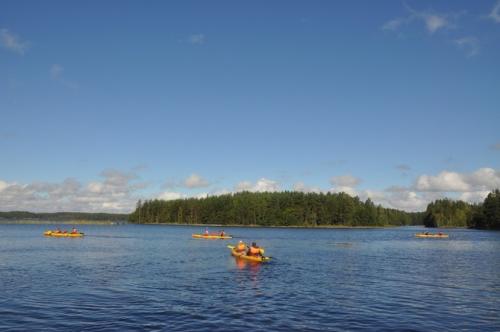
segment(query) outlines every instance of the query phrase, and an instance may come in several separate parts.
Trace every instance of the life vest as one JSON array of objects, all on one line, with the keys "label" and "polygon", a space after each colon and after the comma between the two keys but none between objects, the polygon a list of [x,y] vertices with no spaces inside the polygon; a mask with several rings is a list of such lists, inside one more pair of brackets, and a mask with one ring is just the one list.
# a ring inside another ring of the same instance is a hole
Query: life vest
[{"label": "life vest", "polygon": [[237,251],[245,251],[246,249],[246,245],[243,243],[239,243],[236,248]]},{"label": "life vest", "polygon": [[255,256],[260,255],[261,251],[262,250],[258,247],[255,247],[251,246],[249,252],[250,254]]}]

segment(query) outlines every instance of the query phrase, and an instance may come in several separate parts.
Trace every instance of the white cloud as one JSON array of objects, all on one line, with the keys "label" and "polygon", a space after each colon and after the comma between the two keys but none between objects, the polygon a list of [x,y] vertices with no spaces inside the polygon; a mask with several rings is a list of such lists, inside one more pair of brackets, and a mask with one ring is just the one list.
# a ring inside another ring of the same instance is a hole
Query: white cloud
[{"label": "white cloud", "polygon": [[435,176],[423,175],[416,179],[415,187],[418,191],[429,192],[459,192],[463,193],[468,192],[486,191],[495,189],[500,187],[500,171],[497,171],[491,168],[482,168],[470,174],[444,171]]},{"label": "white cloud", "polygon": [[450,27],[451,26],[449,21],[447,20],[446,16],[437,15],[433,14],[425,14],[425,13],[420,15],[421,19],[425,22],[426,27],[429,33],[433,34],[434,33],[438,30],[446,27]]},{"label": "white cloud", "polygon": [[94,193],[100,193],[103,189],[103,184],[98,182],[92,182],[87,185],[87,187],[88,191]]},{"label": "white cloud", "polygon": [[468,202],[474,203],[478,203],[483,202],[486,197],[490,192],[491,191],[479,191],[475,192],[468,192],[462,193],[459,197],[459,199]]},{"label": "white cloud", "polygon": [[[368,189],[353,193],[363,201],[369,198],[376,204],[384,207],[407,211],[411,212],[424,211],[430,202],[437,199],[446,197],[445,193],[423,193],[409,188],[394,186],[392,186],[382,191]],[[352,196],[354,194],[348,193]]]},{"label": "white cloud", "polygon": [[201,192],[203,193],[199,193],[193,196],[196,198],[199,199],[207,198],[210,195],[206,192]]},{"label": "white cloud", "polygon": [[197,174],[193,174],[184,180],[184,185],[188,188],[197,188],[206,187],[210,185],[209,182],[202,177]]},{"label": "white cloud", "polygon": [[[4,211],[17,210],[27,210],[37,212],[74,211],[99,212],[114,212],[127,213],[133,210],[139,197],[137,194],[139,190],[146,187],[145,183],[137,182],[138,176],[133,172],[123,172],[115,170],[105,170],[100,174],[102,179],[83,183],[71,178],[58,183],[36,182],[27,184],[11,183],[0,180],[0,210]],[[330,181],[334,186],[329,192],[339,193],[344,192],[352,196],[357,196],[362,200],[369,198],[375,203],[386,207],[410,211],[423,211],[429,202],[437,199],[446,197],[464,200],[468,202],[481,202],[490,191],[496,188],[500,188],[500,171],[492,168],[480,168],[473,172],[463,173],[448,171],[443,171],[436,175],[422,175],[416,178],[414,185],[410,187],[392,186],[382,191],[369,189],[356,189],[361,180],[351,175],[346,175],[333,177]],[[256,182],[244,181],[238,183],[233,190],[221,189],[206,192],[191,194],[170,190],[157,194],[156,198],[166,200],[182,199],[191,197],[202,198],[209,196],[216,196],[244,191],[257,192],[274,192],[282,190],[278,182],[265,178],[260,178]],[[327,191],[317,187],[309,186],[300,181],[292,185],[295,191],[320,193]],[[202,177],[190,176],[191,184],[203,184]]]},{"label": "white cloud", "polygon": [[432,12],[418,11],[413,9],[407,5],[405,5],[406,9],[411,13],[407,16],[398,18],[390,20],[383,24],[382,29],[387,30],[396,31],[400,29],[403,25],[407,25],[413,21],[417,20],[423,23],[427,31],[431,34],[433,34],[439,30],[447,28],[455,28],[457,19],[464,13],[452,13],[440,14]]},{"label": "white cloud", "polygon": [[415,184],[411,187],[395,186],[391,186],[382,191],[368,189],[360,190],[355,188],[357,182],[347,177],[330,181],[336,186],[329,191],[337,193],[344,192],[352,196],[357,196],[362,200],[369,198],[376,204],[379,204],[385,207],[398,209],[408,211],[424,211],[429,203],[437,199],[447,198],[458,199],[473,203],[482,202],[488,193],[495,188],[500,188],[500,170],[496,170],[491,168],[482,168],[470,173],[463,173],[447,171],[443,171],[436,175],[421,175],[415,180]]},{"label": "white cloud", "polygon": [[30,43],[29,42],[21,41],[18,36],[17,36],[13,34],[7,29],[0,29],[0,43],[2,47],[6,49],[19,54],[22,55],[26,52],[29,47]]},{"label": "white cloud", "polygon": [[479,41],[476,37],[468,36],[469,37],[465,37],[454,40],[455,45],[460,49],[464,51],[467,57],[471,57],[477,55],[479,52]]},{"label": "white cloud", "polygon": [[192,198],[199,198],[197,199],[205,198],[209,196],[209,194],[205,192],[196,194],[194,195],[187,195],[180,192],[166,191],[161,193],[156,197],[159,199],[167,201],[174,200]]},{"label": "white cloud", "polygon": [[241,191],[262,192],[273,192],[278,191],[280,190],[279,185],[277,182],[269,179],[263,178],[261,178],[254,184],[248,181],[243,181],[237,184],[235,188],[236,192]]},{"label": "white cloud", "polygon": [[167,200],[175,200],[179,199],[186,198],[186,195],[182,193],[176,192],[171,192],[167,191],[162,193],[158,196],[158,199]]},{"label": "white cloud", "polygon": [[196,45],[200,45],[205,43],[205,35],[203,34],[194,34],[189,36],[188,41],[191,44]]},{"label": "white cloud", "polygon": [[213,191],[209,192],[207,196],[217,196],[231,194],[232,192],[231,190],[224,188],[220,189],[217,189]]},{"label": "white cloud", "polygon": [[420,191],[449,192],[463,192],[469,190],[469,186],[464,180],[461,174],[454,172],[444,171],[436,176],[423,175],[418,178],[415,185],[416,189]]},{"label": "white cloud", "polygon": [[500,1],[497,1],[497,2],[488,16],[488,18],[489,18],[496,22],[496,23],[500,23]]},{"label": "white cloud", "polygon": [[474,191],[490,191],[497,188],[500,188],[500,170],[495,170],[491,168],[481,168],[471,174],[465,174],[464,176],[466,180],[471,186]]},{"label": "white cloud", "polygon": [[0,180],[0,192],[4,189],[8,187],[9,185],[7,182]]},{"label": "white cloud", "polygon": [[341,176],[335,176],[330,179],[330,183],[335,186],[355,187],[356,186],[361,182],[361,180],[351,175],[345,175]]},{"label": "white cloud", "polygon": [[133,173],[127,173],[114,170],[108,170],[101,173],[103,180],[99,181],[93,181],[85,185],[74,179],[70,178],[58,183],[36,182],[27,184],[9,183],[0,180],[0,210],[4,211],[19,210],[24,210],[36,212],[53,212],[60,211],[93,212],[127,213],[132,211],[138,198],[135,194],[138,190],[144,188],[146,184],[133,182],[138,177]]},{"label": "white cloud", "polygon": [[430,201],[426,199],[417,193],[413,191],[402,191],[404,192],[392,193],[381,200],[374,199],[375,202],[379,201],[384,202],[385,200],[385,206],[407,211],[423,211],[426,207]]}]

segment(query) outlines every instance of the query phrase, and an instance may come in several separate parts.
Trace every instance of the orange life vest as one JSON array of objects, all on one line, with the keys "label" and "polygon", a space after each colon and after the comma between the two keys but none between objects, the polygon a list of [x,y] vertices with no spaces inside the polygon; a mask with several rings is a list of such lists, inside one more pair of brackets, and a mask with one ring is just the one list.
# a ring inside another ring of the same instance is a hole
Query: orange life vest
[{"label": "orange life vest", "polygon": [[251,246],[249,251],[251,255],[256,255],[254,256],[260,255],[261,249],[259,247],[255,247]]},{"label": "orange life vest", "polygon": [[246,249],[246,245],[243,243],[239,243],[236,248],[237,251],[245,251]]}]

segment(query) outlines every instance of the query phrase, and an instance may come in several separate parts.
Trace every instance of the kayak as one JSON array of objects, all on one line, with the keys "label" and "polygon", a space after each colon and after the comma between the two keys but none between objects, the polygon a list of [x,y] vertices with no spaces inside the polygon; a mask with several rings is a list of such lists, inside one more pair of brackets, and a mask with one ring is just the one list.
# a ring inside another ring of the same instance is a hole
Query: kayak
[{"label": "kayak", "polygon": [[203,239],[232,239],[232,236],[228,235],[220,236],[222,235],[214,235],[196,234],[192,234],[193,239],[194,238]]},{"label": "kayak", "polygon": [[49,231],[44,232],[45,237],[46,236],[57,237],[83,237],[84,235],[84,233],[60,233],[52,231],[49,230]]},{"label": "kayak", "polygon": [[450,236],[447,234],[432,234],[418,233],[414,235],[418,238],[447,238]]},{"label": "kayak", "polygon": [[232,256],[236,257],[236,258],[250,261],[255,262],[268,262],[271,258],[272,257],[262,256],[249,256],[244,253],[239,253],[237,252],[233,249],[231,249],[231,252]]},{"label": "kayak", "polygon": [[231,255],[239,259],[245,260],[253,262],[260,262],[258,263],[266,262],[270,261],[271,257],[265,256],[249,256],[244,253],[245,252],[241,253],[237,252],[233,246],[229,246],[227,247],[231,249]]}]

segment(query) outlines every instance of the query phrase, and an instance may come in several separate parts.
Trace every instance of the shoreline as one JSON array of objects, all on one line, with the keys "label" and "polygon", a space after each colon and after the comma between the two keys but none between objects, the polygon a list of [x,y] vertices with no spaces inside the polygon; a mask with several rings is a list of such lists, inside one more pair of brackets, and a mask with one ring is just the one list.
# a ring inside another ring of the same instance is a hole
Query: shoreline
[{"label": "shoreline", "polygon": [[[408,227],[406,226],[396,226],[392,225],[380,226],[356,226],[334,225],[310,226],[295,226],[261,225],[248,225],[228,224],[224,225],[220,224],[191,224],[169,223],[130,223],[128,224],[141,225],[148,225],[171,226],[183,226],[202,227],[209,228],[207,227],[228,228],[273,228],[296,229],[380,229],[400,227]],[[418,227],[421,225],[417,225],[414,227]]]},{"label": "shoreline", "polygon": [[127,224],[129,222],[108,221],[104,221],[82,220],[72,220],[56,221],[46,220],[48,221],[40,220],[0,220],[0,224],[9,225],[103,225],[103,226]]}]

